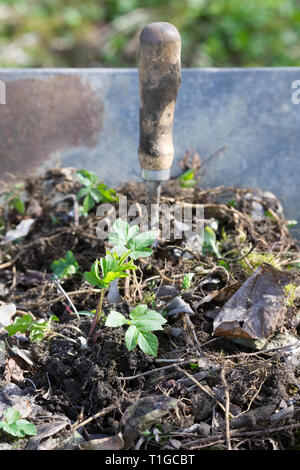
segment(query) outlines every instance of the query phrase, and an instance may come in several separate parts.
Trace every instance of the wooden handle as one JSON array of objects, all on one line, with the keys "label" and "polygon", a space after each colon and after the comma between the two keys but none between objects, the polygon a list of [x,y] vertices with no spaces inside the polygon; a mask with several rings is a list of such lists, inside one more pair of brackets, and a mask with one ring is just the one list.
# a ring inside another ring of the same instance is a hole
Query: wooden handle
[{"label": "wooden handle", "polygon": [[181,64],[180,56],[181,50],[181,40],[178,30],[171,24],[163,22],[155,22],[148,25],[142,30],[139,40],[139,71],[140,93],[140,126],[139,159],[142,169],[149,170],[169,170],[172,164],[174,152],[172,133],[175,104],[180,84]]}]

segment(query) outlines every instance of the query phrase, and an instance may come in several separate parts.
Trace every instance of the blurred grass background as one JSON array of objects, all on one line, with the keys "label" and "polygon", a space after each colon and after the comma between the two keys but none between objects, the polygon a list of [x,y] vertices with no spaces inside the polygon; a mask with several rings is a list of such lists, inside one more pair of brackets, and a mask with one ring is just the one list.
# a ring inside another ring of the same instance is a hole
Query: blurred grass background
[{"label": "blurred grass background", "polygon": [[187,67],[213,67],[294,66],[300,65],[300,0],[110,0],[104,1],[88,0],[0,0],[0,67],[135,67],[139,31],[147,23],[153,21],[165,21],[173,23],[179,30],[182,38],[182,66]]}]

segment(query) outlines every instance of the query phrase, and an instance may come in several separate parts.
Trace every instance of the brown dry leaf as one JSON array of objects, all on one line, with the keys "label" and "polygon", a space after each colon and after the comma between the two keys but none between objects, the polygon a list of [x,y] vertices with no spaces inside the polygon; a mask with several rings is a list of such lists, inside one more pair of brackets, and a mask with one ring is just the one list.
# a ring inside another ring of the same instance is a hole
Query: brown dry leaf
[{"label": "brown dry leaf", "polygon": [[237,281],[221,289],[217,290],[215,290],[211,292],[198,302],[194,302],[194,308],[197,308],[201,305],[205,303],[209,303],[213,301],[216,302],[223,302],[228,300],[237,290],[241,285],[241,281]]},{"label": "brown dry leaf", "polygon": [[172,409],[176,407],[177,403],[176,399],[165,396],[152,395],[141,398],[127,408],[122,417],[120,425],[123,429],[124,447],[125,450],[129,448],[142,431],[156,423],[161,418],[167,414]]},{"label": "brown dry leaf", "polygon": [[14,358],[9,358],[6,362],[4,373],[4,377],[5,381],[9,382],[13,382],[20,383],[24,381],[23,371],[22,369],[15,360]]},{"label": "brown dry leaf", "polygon": [[59,420],[54,422],[42,424],[36,426],[37,434],[29,439],[28,444],[27,442],[26,450],[39,450],[41,440],[54,435],[71,423],[67,417],[61,416]]},{"label": "brown dry leaf", "polygon": [[232,338],[236,338],[240,337],[244,338],[259,339],[268,338],[278,328],[284,324],[287,309],[283,286],[291,282],[292,276],[291,272],[277,270],[272,266],[267,263],[263,263],[253,274],[237,291],[224,306],[215,319],[213,333],[217,336],[224,336]]},{"label": "brown dry leaf", "polygon": [[119,450],[123,449],[124,443],[121,432],[118,435],[106,437],[104,438],[91,440],[89,441],[80,443],[80,448],[86,450]]}]

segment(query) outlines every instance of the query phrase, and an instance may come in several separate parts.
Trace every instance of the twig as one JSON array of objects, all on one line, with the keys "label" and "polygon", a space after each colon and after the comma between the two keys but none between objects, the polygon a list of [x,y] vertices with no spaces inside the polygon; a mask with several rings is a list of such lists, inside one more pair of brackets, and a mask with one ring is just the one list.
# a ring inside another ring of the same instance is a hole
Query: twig
[{"label": "twig", "polygon": [[[270,433],[276,433],[280,431],[289,430],[300,428],[300,423],[291,424],[279,427],[271,428],[267,428],[259,430],[253,431],[245,431],[231,430],[231,438],[237,438],[250,437],[264,435]],[[204,438],[197,439],[193,441],[189,441],[184,443],[184,447],[190,450],[194,450],[214,444],[223,442],[227,439],[219,434],[218,434],[215,436]]]},{"label": "twig", "polygon": [[226,446],[227,450],[232,450],[232,448],[230,438],[230,427],[229,416],[230,400],[227,382],[226,381],[225,374],[226,362],[224,366],[221,370],[220,375],[225,390],[225,422],[226,442]]},{"label": "twig", "polygon": [[[29,305],[34,306],[40,306],[38,307],[51,305],[55,303],[60,302],[65,298],[65,294],[63,294],[59,296],[50,300],[43,301],[29,302],[28,301],[27,306]],[[90,293],[95,293],[99,294],[101,290],[99,289],[95,289],[87,288],[85,289],[81,289],[74,291],[68,293],[69,296],[73,296],[85,294]],[[14,297],[15,301],[21,298],[24,298],[24,295],[19,295]]]},{"label": "twig", "polygon": [[59,282],[57,278],[56,279],[55,277],[54,282],[57,287],[65,296],[71,306],[73,310],[73,311],[77,317],[77,318],[81,318],[80,317],[76,308],[68,294],[65,291]]},{"label": "twig", "polygon": [[248,257],[254,249],[256,246],[258,242],[258,240],[254,240],[256,241],[252,241],[252,245],[248,252],[245,254],[239,257],[234,258],[230,258],[222,257],[216,259],[218,260],[222,260],[228,262],[237,262],[242,260]]},{"label": "twig", "polygon": [[77,430],[80,427],[82,427],[88,424],[92,421],[120,407],[120,404],[114,405],[116,404],[113,404],[103,409],[99,412],[92,416],[88,418],[84,421],[77,423],[74,424],[72,428],[73,431]]},{"label": "twig", "polygon": [[[116,379],[121,380],[132,380],[151,374],[160,371],[168,369],[174,367],[176,367],[176,364],[173,363],[173,364],[150,370],[143,373],[132,376],[122,377],[116,377]],[[200,358],[191,358],[187,360],[178,359],[177,362],[183,364],[181,365],[187,364],[193,361],[198,361],[196,360]]]},{"label": "twig", "polygon": [[[226,415],[226,411],[224,405],[218,400],[216,398],[215,394],[209,389],[205,387],[194,377],[186,371],[182,369],[177,365],[176,364],[174,365],[176,369],[183,373],[191,380],[206,394],[211,398],[216,401],[216,402]],[[232,418],[233,416],[228,410],[228,415]]]}]

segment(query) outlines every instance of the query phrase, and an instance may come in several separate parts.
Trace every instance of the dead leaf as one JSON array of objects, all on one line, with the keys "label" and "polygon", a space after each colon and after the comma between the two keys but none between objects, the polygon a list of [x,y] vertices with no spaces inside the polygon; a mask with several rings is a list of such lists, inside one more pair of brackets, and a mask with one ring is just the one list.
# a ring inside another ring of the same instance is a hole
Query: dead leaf
[{"label": "dead leaf", "polygon": [[20,383],[24,381],[23,371],[14,358],[9,358],[6,363],[5,369],[4,372],[4,377],[5,381],[9,382],[13,382]]},{"label": "dead leaf", "polygon": [[105,438],[97,439],[92,440],[80,443],[80,448],[87,450],[120,450],[122,449],[124,445],[124,441],[121,433],[118,433],[118,435],[106,437]]},{"label": "dead leaf", "polygon": [[34,270],[28,270],[27,269],[26,274],[20,273],[19,277],[18,278],[19,283],[24,284],[22,285],[29,286],[38,285],[45,281],[51,281],[52,277],[52,275],[47,273]]},{"label": "dead leaf", "polygon": [[25,418],[31,414],[37,413],[41,410],[41,406],[34,404],[34,395],[25,390],[21,390],[16,384],[10,383],[4,386],[0,391],[0,419],[2,418],[3,414],[7,409],[11,407],[16,409],[21,413],[21,418]]},{"label": "dead leaf", "polygon": [[28,450],[39,450],[39,446],[42,439],[51,436],[55,434],[71,423],[68,418],[61,416],[62,419],[58,421],[50,423],[38,425],[36,427],[37,433],[38,434],[30,438],[25,449]]},{"label": "dead leaf", "polygon": [[213,333],[217,336],[224,336],[232,338],[239,338],[237,337],[256,339],[268,338],[277,329],[284,324],[286,312],[287,310],[283,287],[291,281],[292,275],[290,272],[277,270],[272,266],[267,263],[263,263],[253,274],[237,291],[224,306],[214,320],[214,328]]},{"label": "dead leaf", "polygon": [[166,315],[169,317],[176,315],[180,313],[193,314],[193,310],[191,309],[190,305],[185,302],[181,297],[174,297],[170,302],[165,305]]},{"label": "dead leaf", "polygon": [[237,281],[221,289],[217,290],[215,290],[211,292],[198,302],[194,302],[194,308],[198,308],[201,305],[205,303],[209,303],[213,301],[216,302],[224,302],[228,300],[237,290],[241,285],[241,281]]},{"label": "dead leaf", "polygon": [[15,229],[9,230],[6,234],[2,243],[3,244],[9,243],[19,238],[27,236],[33,223],[35,222],[35,219],[28,218],[23,220],[17,225]]},{"label": "dead leaf", "polygon": [[15,315],[16,311],[16,307],[15,304],[5,304],[0,306],[0,327],[5,327],[11,324],[13,315]]},{"label": "dead leaf", "polygon": [[124,449],[128,449],[139,436],[141,432],[156,423],[159,419],[165,415],[178,404],[176,399],[167,397],[163,395],[159,396],[151,395],[138,400],[127,408],[124,413],[121,420],[121,426],[124,430],[123,434],[124,442]]}]

